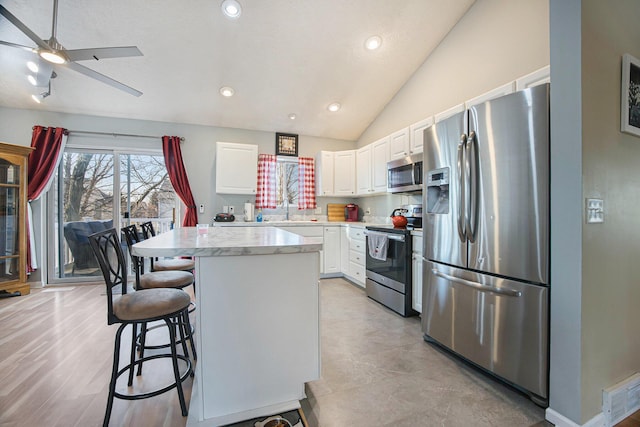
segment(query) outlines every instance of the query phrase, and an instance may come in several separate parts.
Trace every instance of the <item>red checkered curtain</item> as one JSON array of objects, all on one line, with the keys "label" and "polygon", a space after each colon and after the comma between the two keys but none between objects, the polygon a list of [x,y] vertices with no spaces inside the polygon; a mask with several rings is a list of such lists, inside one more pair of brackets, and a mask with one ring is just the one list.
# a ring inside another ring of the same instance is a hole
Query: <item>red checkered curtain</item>
[{"label": "red checkered curtain", "polygon": [[314,209],[317,207],[315,195],[315,172],[314,159],[307,157],[298,157],[298,180],[299,184],[298,205],[298,210],[309,209]]},{"label": "red checkered curtain", "polygon": [[257,191],[256,196],[256,209],[276,209],[276,173],[277,159],[275,155],[267,154],[259,154],[258,163]]}]

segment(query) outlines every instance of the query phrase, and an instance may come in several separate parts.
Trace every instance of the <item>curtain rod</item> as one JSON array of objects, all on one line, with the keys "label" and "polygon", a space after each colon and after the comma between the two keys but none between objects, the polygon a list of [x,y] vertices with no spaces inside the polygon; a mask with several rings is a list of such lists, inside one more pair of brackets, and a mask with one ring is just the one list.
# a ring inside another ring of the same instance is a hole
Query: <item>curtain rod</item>
[{"label": "curtain rod", "polygon": [[[107,132],[87,131],[69,130],[68,133],[82,134],[99,135],[117,137],[127,137],[142,138],[163,139],[159,136],[145,135],[134,134],[112,133]],[[185,140],[184,137],[180,137],[180,141],[182,142]]]},{"label": "curtain rod", "polygon": [[[162,137],[158,136],[146,135],[132,134],[114,133],[104,132],[88,131],[84,131],[70,130],[69,133],[81,134],[100,135],[118,137],[126,137],[143,138],[162,139]],[[180,142],[184,141],[184,137],[180,137]]]}]

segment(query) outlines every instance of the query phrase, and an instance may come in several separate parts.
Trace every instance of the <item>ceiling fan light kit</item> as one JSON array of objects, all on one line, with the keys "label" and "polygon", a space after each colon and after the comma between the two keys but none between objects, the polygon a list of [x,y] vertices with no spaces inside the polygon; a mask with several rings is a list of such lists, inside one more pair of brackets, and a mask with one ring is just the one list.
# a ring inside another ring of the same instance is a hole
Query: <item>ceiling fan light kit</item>
[{"label": "ceiling fan light kit", "polygon": [[[56,40],[57,22],[58,0],[53,0],[53,11],[52,34],[49,40],[45,41],[32,31],[27,26],[4,7],[0,4],[0,14],[9,21],[19,30],[35,43],[37,47],[33,48],[6,41],[0,41],[2,45],[29,50],[36,53],[45,60],[57,66],[63,66],[106,84],[135,96],[141,96],[142,92],[84,66],[75,61],[141,56],[143,55],[136,46],[112,47],[67,50]],[[49,91],[45,97],[49,95]]]}]

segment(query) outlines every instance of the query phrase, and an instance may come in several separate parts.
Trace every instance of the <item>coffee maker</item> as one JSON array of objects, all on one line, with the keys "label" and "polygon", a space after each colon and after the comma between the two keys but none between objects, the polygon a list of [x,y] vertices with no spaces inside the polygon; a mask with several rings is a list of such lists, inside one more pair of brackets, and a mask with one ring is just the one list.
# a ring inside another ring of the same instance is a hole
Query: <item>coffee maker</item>
[{"label": "coffee maker", "polygon": [[354,222],[359,220],[359,209],[358,205],[354,204],[347,204],[345,207],[345,220],[349,222]]}]

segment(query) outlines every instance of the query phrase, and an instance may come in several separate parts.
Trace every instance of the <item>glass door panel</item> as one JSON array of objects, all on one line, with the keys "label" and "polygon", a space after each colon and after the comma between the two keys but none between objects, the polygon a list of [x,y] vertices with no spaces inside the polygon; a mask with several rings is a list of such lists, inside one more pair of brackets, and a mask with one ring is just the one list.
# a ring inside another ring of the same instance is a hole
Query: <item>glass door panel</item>
[{"label": "glass door panel", "polygon": [[60,163],[52,193],[55,200],[54,214],[56,219],[55,224],[55,278],[61,279],[70,278],[84,281],[102,279],[101,273],[89,244],[88,235],[116,226],[114,222],[114,154],[74,150],[66,150]]}]

